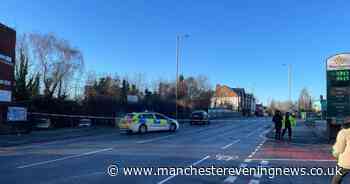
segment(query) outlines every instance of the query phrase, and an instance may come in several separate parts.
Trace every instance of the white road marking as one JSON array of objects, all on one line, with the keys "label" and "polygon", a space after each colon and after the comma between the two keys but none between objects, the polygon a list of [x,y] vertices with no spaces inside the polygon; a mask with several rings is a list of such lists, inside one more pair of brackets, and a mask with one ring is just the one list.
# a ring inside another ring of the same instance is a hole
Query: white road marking
[{"label": "white road marking", "polygon": [[[168,135],[155,138],[139,141],[135,142],[138,144],[143,144],[152,142],[162,140],[170,137],[179,136],[176,134],[171,134],[173,135]],[[192,131],[194,130],[190,130],[182,132],[184,136],[185,135],[190,134],[195,134],[199,132],[206,132],[204,131],[209,130],[213,128],[214,127],[209,127],[207,128],[203,128],[199,129]],[[222,128],[226,127],[226,125],[224,126],[219,126],[216,128]]]},{"label": "white road marking", "polygon": [[233,145],[233,143],[231,143],[222,147],[220,148],[222,149],[226,149]]},{"label": "white road marking", "polygon": [[66,160],[80,157],[85,156],[92,155],[97,153],[104,152],[112,150],[112,148],[106,148],[108,149],[104,149],[88,152],[81,154],[69,156],[56,159],[44,161],[30,164],[19,166],[16,168],[20,169],[32,167],[42,165],[56,162]]},{"label": "white road marking", "polygon": [[191,166],[195,166],[206,160],[210,158],[209,154],[208,156],[207,156],[200,160],[192,164]]},{"label": "white road marking", "polygon": [[[206,160],[210,158],[210,157],[208,154],[207,156],[200,160],[190,165],[189,167],[194,166],[195,166]],[[171,176],[170,176],[163,180],[157,183],[158,184],[163,184],[175,177],[178,175],[173,175]]]},{"label": "white road marking", "polygon": [[[169,135],[155,138],[151,139],[149,139],[135,142],[138,144],[143,144],[152,142],[161,140],[171,137],[178,136],[175,134],[171,134],[173,135]],[[204,131],[212,129],[214,127],[210,127],[208,128],[204,128],[197,130],[193,131],[191,130],[183,132],[185,134],[193,134],[199,132],[204,132]],[[224,126],[220,126],[217,128],[222,128],[226,127],[226,125]],[[233,121],[231,120],[223,120],[226,121]],[[254,132],[256,131],[252,132],[252,133],[256,133]],[[221,120],[216,120],[219,121]],[[232,132],[227,132],[230,133]]]},{"label": "white road marking", "polygon": [[158,184],[163,184],[175,177],[177,176],[175,175],[171,175],[173,176],[170,176],[167,178],[157,183]]},{"label": "white road marking", "polygon": [[244,162],[249,163],[253,160],[250,159],[245,159]]},{"label": "white road marking", "polygon": [[269,162],[265,160],[262,160],[261,163],[262,166],[265,166],[269,164]]},{"label": "white road marking", "polygon": [[216,154],[216,159],[220,161],[230,161],[231,160],[238,159],[238,156],[223,155],[218,154],[217,156]]},{"label": "white road marking", "polygon": [[263,129],[261,128],[259,129],[258,129],[254,131],[253,131],[246,135],[246,137],[250,137],[258,132],[259,132]]},{"label": "white road marking", "polygon": [[258,180],[253,179],[251,180],[250,180],[249,184],[259,184],[261,182]]},{"label": "white road marking", "polygon": [[239,141],[240,143],[240,139],[239,139],[237,140],[236,140],[233,142],[227,145],[222,147],[221,149],[226,149],[232,146],[233,145],[238,143]]},{"label": "white road marking", "polygon": [[227,177],[224,181],[224,183],[234,183],[237,179],[237,177],[235,176],[231,176]]},{"label": "white road marking", "polygon": [[270,139],[265,136],[265,135],[270,132],[273,128],[271,127],[269,128],[265,131],[260,134],[259,137],[263,139],[264,141],[262,144],[268,139]]}]

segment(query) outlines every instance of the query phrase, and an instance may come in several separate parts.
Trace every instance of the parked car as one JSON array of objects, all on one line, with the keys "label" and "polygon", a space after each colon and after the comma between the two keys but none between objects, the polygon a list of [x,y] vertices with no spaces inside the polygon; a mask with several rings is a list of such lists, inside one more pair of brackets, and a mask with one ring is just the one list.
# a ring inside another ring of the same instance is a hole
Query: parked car
[{"label": "parked car", "polygon": [[35,128],[40,129],[48,129],[52,128],[52,124],[50,119],[46,118],[40,118],[38,119],[34,119],[33,121],[35,125]]},{"label": "parked car", "polygon": [[144,133],[152,131],[166,131],[175,132],[178,128],[179,130],[179,125],[177,121],[159,113],[150,113],[147,112],[143,113],[130,113],[125,116],[120,122],[118,125],[120,130],[120,132],[137,133]]},{"label": "parked car", "polygon": [[190,123],[191,125],[196,124],[210,124],[209,116],[207,112],[205,111],[193,111],[191,115],[191,119]]},{"label": "parked car", "polygon": [[92,124],[91,119],[81,119],[79,122],[78,128],[79,127],[91,127]]}]

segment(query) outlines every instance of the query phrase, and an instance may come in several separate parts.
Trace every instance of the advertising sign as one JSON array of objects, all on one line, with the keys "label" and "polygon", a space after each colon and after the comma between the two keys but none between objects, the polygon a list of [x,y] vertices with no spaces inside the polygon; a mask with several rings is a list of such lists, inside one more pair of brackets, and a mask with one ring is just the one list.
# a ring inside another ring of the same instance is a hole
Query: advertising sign
[{"label": "advertising sign", "polygon": [[345,117],[350,115],[350,54],[339,54],[329,58],[327,61],[327,117],[338,120],[343,120]]},{"label": "advertising sign", "polygon": [[136,95],[128,95],[127,98],[127,102],[130,103],[138,103],[138,96]]},{"label": "advertising sign", "polygon": [[0,90],[0,102],[11,102],[11,99],[12,95],[11,91],[5,90]]},{"label": "advertising sign", "polygon": [[8,107],[7,116],[7,121],[13,122],[18,121],[27,121],[27,109],[23,107]]},{"label": "advertising sign", "polygon": [[0,103],[3,102],[11,102],[11,93],[14,83],[14,74],[15,56],[16,34],[15,30],[12,29],[0,23],[0,91]]},{"label": "advertising sign", "polygon": [[327,59],[327,70],[350,70],[350,54],[338,54],[336,55],[331,57]]}]

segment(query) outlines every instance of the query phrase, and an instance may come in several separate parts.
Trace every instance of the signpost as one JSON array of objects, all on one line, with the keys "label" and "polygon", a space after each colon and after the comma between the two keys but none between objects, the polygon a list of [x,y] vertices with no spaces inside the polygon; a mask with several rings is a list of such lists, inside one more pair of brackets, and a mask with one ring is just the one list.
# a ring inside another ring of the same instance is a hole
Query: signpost
[{"label": "signpost", "polygon": [[327,114],[328,134],[330,139],[335,138],[345,117],[350,116],[350,53],[345,53],[343,54],[338,54],[331,57],[327,59]]}]

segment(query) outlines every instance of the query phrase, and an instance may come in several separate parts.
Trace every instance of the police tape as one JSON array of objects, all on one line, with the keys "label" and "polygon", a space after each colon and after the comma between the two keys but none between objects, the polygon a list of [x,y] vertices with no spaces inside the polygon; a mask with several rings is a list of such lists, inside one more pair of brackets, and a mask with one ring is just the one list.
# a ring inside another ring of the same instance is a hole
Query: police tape
[{"label": "police tape", "polygon": [[[116,117],[102,116],[98,116],[80,115],[72,115],[62,114],[48,113],[44,113],[30,112],[27,114],[34,115],[38,115],[56,117],[74,118],[89,119],[98,119],[113,120],[122,119],[122,117]],[[221,118],[215,119],[210,119],[210,121],[220,122],[224,122],[241,121],[260,121],[260,120],[248,118],[244,118],[240,117],[242,119],[239,119],[239,117],[231,117],[233,118],[222,117],[226,119],[219,119]],[[189,119],[179,119],[176,121],[183,122],[190,122],[194,120]]]},{"label": "police tape", "polygon": [[59,117],[76,118],[80,118],[85,119],[83,118],[90,119],[106,119],[113,120],[122,118],[120,117],[114,117],[98,116],[81,115],[70,115],[60,114],[44,113],[29,112],[28,114],[35,115],[41,115],[46,116]]}]

